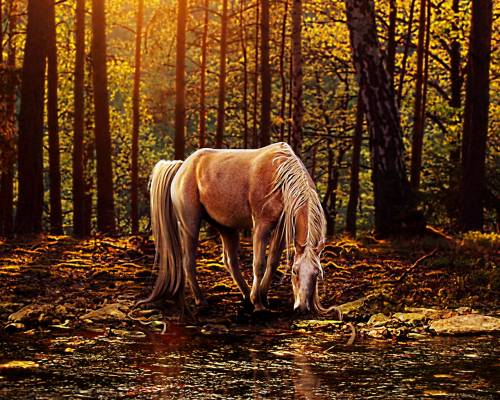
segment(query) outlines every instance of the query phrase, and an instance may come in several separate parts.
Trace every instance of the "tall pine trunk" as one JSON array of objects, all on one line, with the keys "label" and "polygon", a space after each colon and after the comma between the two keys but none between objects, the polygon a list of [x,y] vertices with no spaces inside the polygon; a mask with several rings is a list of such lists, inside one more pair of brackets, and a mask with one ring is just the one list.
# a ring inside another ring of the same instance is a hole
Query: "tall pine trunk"
[{"label": "tall pine trunk", "polygon": [[185,99],[185,80],[186,58],[186,35],[187,13],[187,0],[179,0],[178,3],[177,26],[176,47],[176,74],[175,89],[176,93],[175,108],[175,137],[174,141],[175,153],[175,158],[179,160],[184,159],[185,151],[186,108]]},{"label": "tall pine trunk", "polygon": [[483,230],[483,210],[485,195],[485,164],[488,127],[489,95],[489,74],[491,51],[492,21],[492,0],[472,0],[472,7],[471,26],[469,44],[468,63],[462,147],[462,174],[460,190],[460,224],[463,230]]},{"label": "tall pine trunk", "polygon": [[225,108],[226,86],[226,64],[227,42],[228,18],[227,0],[223,0],[222,3],[221,28],[220,55],[219,83],[218,92],[217,124],[216,133],[215,148],[222,148],[225,124]]},{"label": "tall pine trunk", "polygon": [[49,7],[49,37],[47,53],[47,66],[48,70],[47,75],[47,108],[48,128],[49,150],[50,213],[50,233],[59,235],[63,233],[62,220],[61,190],[60,153],[59,134],[58,111],[58,74],[57,51],[56,19],[55,16],[55,4],[52,0]]},{"label": "tall pine trunk", "polygon": [[248,122],[249,118],[248,107],[248,62],[247,43],[247,39],[246,28],[243,10],[244,12],[245,2],[241,0],[240,7],[240,40],[242,55],[243,79],[243,97],[242,101],[243,111],[243,148],[249,148],[249,127]]},{"label": "tall pine trunk", "polygon": [[28,20],[22,72],[21,105],[19,119],[18,160],[18,170],[19,188],[16,221],[16,232],[21,233],[39,233],[42,229],[42,218],[44,190],[43,181],[43,132],[44,110],[45,80],[47,45],[49,30],[49,17],[48,10],[50,6],[50,0],[28,0]]},{"label": "tall pine trunk", "polygon": [[289,0],[284,0],[284,12],[283,16],[281,33],[280,50],[279,70],[280,78],[281,90],[280,113],[280,128],[279,141],[285,141],[285,137],[286,115],[285,117],[287,99],[286,101],[286,85],[287,87],[285,72],[285,60],[286,38],[287,28],[288,10]]},{"label": "tall pine trunk", "polygon": [[292,0],[292,96],[293,100],[292,117],[292,146],[295,152],[300,155],[302,146],[302,123],[303,115],[302,92],[302,45],[301,41],[302,21],[302,0]]},{"label": "tall pine trunk", "polygon": [[15,78],[16,56],[16,50],[14,36],[17,23],[17,4],[15,0],[9,0],[7,9],[8,11],[8,30],[7,67],[9,71],[5,97],[6,102],[4,123],[7,124],[4,130],[6,149],[5,147],[2,161],[3,167],[0,176],[0,234],[11,235],[14,228],[13,224],[14,210],[13,204],[14,184],[15,139],[16,121],[15,108],[17,79]]},{"label": "tall pine trunk", "polygon": [[[459,19],[460,11],[459,6],[460,4],[459,0],[453,0],[452,7],[454,14],[454,20],[452,24],[452,35],[449,47],[450,67],[450,72],[451,94],[449,102],[450,107],[454,108],[456,113],[460,113],[462,105],[461,93],[463,84],[463,76],[461,68],[461,46],[459,38]],[[450,146],[450,151],[449,158],[450,162],[449,177],[449,191],[447,197],[447,211],[451,221],[458,221],[459,209],[460,173],[460,141],[461,135],[459,132],[451,139]]]},{"label": "tall pine trunk", "polygon": [[106,21],[105,14],[105,0],[92,0],[92,38],[93,88],[94,97],[95,137],[96,162],[97,180],[97,227],[100,232],[107,233],[113,233],[115,230],[112,163],[111,156],[111,145],[109,111],[109,101],[107,75]]},{"label": "tall pine trunk", "polygon": [[138,197],[138,163],[139,141],[140,117],[140,94],[141,72],[141,55],[142,33],[144,10],[144,0],[138,0],[138,5],[136,21],[135,44],[135,60],[134,81],[133,96],[132,100],[133,108],[133,119],[131,163],[131,226],[133,234],[137,234],[139,230]]},{"label": "tall pine trunk", "polygon": [[359,196],[360,187],[359,182],[360,160],[361,149],[363,129],[364,114],[363,109],[363,103],[359,92],[357,102],[356,117],[356,121],[353,138],[351,162],[350,183],[350,188],[349,197],[346,214],[346,226],[345,231],[349,234],[354,237],[356,236],[356,218]]},{"label": "tall pine trunk", "polygon": [[411,46],[411,40],[414,18],[413,19],[414,14],[415,4],[416,0],[411,0],[410,7],[409,16],[407,26],[408,24],[403,55],[402,63],[402,67],[400,72],[398,89],[397,92],[397,105],[399,109],[401,106],[402,97],[404,84],[404,80],[406,75],[407,61],[409,55],[409,51]]},{"label": "tall pine trunk", "polygon": [[85,197],[84,164],[83,158],[84,152],[84,134],[85,76],[85,0],[77,0],[76,6],[75,25],[75,52],[74,85],[73,91],[74,99],[73,140],[72,171],[73,220],[73,234],[77,236],[84,236],[90,234],[85,228]]},{"label": "tall pine trunk", "polygon": [[396,36],[397,14],[397,7],[396,0],[389,0],[390,9],[389,14],[389,21],[387,47],[387,53],[386,58],[387,68],[392,84],[394,80],[395,64],[396,46]]},{"label": "tall pine trunk", "polygon": [[259,77],[259,67],[260,31],[260,7],[257,6],[256,9],[255,32],[255,47],[254,70],[253,93],[253,127],[252,148],[258,148],[260,143],[260,139],[258,129],[258,103],[259,95],[258,97]]},{"label": "tall pine trunk", "polygon": [[271,130],[271,81],[270,58],[270,0],[261,0],[261,81],[262,87],[261,110],[260,143],[261,147],[267,146],[270,142]]},{"label": "tall pine trunk", "polygon": [[424,129],[424,121],[425,105],[423,100],[424,82],[424,66],[425,44],[426,22],[426,13],[428,0],[420,0],[419,26],[417,50],[417,66],[415,84],[415,90],[414,107],[412,141],[411,164],[410,174],[412,188],[416,190],[420,187],[420,173],[422,161],[422,153]]},{"label": "tall pine trunk", "polygon": [[206,78],[207,64],[208,42],[209,13],[208,6],[209,8],[209,0],[204,0],[204,21],[202,37],[201,50],[200,80],[200,99],[199,122],[199,147],[202,148],[206,146],[206,118],[207,114],[206,105]]},{"label": "tall pine trunk", "polygon": [[407,177],[404,160],[404,148],[402,138],[402,132],[393,91],[389,75],[385,67],[378,41],[375,19],[375,13],[373,0],[346,0],[346,10],[354,64],[356,69],[368,127],[371,149],[372,177],[374,188],[375,216],[375,231],[379,236],[396,234],[404,230],[421,231],[425,228],[425,222],[423,216],[416,211],[414,200]]}]

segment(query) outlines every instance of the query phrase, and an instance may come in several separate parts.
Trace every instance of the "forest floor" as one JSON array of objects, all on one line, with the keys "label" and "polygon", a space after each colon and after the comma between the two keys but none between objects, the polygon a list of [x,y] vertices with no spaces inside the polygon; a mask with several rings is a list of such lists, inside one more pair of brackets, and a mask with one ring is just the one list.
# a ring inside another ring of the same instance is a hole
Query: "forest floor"
[{"label": "forest floor", "polygon": [[[270,313],[254,316],[244,305],[238,290],[222,263],[220,242],[208,239],[200,242],[197,263],[198,279],[210,305],[202,309],[190,306],[195,315],[184,322],[203,331],[262,326],[279,329],[333,330],[352,338],[353,325],[375,338],[391,340],[429,334],[429,312],[453,315],[477,313],[500,317],[499,236],[478,236],[463,238],[428,237],[387,241],[366,237],[359,240],[340,238],[328,242],[322,254],[324,280],[318,285],[323,305],[340,305],[345,315],[343,324],[335,321],[336,315],[319,319],[298,319],[292,312],[292,293],[289,270],[283,261],[270,292]],[[103,237],[81,240],[63,236],[42,236],[31,240],[0,240],[0,328],[8,332],[35,332],[39,330],[98,330],[139,331],[168,329],[179,322],[179,314],[172,305],[156,307],[151,304],[132,311],[134,302],[148,295],[154,282],[154,247],[151,241],[138,236],[117,238]],[[244,277],[251,283],[251,243],[243,240],[240,258]]]}]

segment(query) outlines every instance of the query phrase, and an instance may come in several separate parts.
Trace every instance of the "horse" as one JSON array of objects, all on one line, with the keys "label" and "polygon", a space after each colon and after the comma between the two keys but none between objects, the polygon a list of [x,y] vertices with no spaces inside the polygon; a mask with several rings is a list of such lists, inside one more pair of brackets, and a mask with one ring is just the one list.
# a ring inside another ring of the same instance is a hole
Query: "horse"
[{"label": "horse", "polygon": [[[206,220],[219,231],[223,246],[223,261],[246,301],[252,304],[255,312],[266,310],[267,298],[273,275],[279,264],[284,248],[290,260],[290,248],[294,253],[291,271],[294,302],[294,310],[304,313],[315,312],[326,314],[335,309],[341,315],[337,307],[323,308],[318,295],[318,278],[324,277],[319,257],[324,246],[326,220],[315,186],[306,168],[287,143],[276,143],[259,149],[198,149],[184,161],[159,161],[152,171],[150,185],[151,226],[156,250],[155,262],[159,268],[157,279],[150,295],[138,303],[147,303],[162,299],[172,299],[185,306],[185,280],[189,284],[196,304],[202,306],[207,304],[196,278],[196,251],[201,221]],[[253,259],[253,282],[250,289],[241,273],[238,260],[240,244],[240,230],[252,229]],[[269,253],[266,261],[266,249],[269,244]]]}]

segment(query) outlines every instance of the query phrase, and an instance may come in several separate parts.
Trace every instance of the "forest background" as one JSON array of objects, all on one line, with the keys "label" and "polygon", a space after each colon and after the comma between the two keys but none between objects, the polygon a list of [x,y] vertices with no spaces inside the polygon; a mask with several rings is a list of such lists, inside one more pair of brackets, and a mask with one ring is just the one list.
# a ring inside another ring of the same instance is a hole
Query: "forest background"
[{"label": "forest background", "polygon": [[[345,2],[270,0],[176,0],[59,0],[1,0],[0,107],[2,178],[0,188],[0,234],[48,231],[57,234],[125,233],[146,231],[149,222],[148,179],[153,165],[160,159],[184,158],[200,147],[257,148],[270,142],[287,141],[295,148],[316,183],[327,217],[329,234],[374,228],[374,194],[369,134],[355,72]],[[404,159],[413,196],[428,222],[453,233],[456,229],[498,231],[500,212],[499,114],[500,116],[498,2],[473,0],[378,0],[374,1],[379,51],[390,79],[391,93],[398,108],[405,153]],[[484,83],[472,69],[473,54],[487,62],[486,104]],[[470,164],[464,162],[467,140],[477,140]],[[372,4],[372,0],[347,1],[354,8]],[[472,130],[466,121],[480,121],[486,128]],[[481,211],[471,218],[467,204],[472,204]],[[476,53],[469,50],[475,36]],[[476,17],[476,34],[470,26]]]}]

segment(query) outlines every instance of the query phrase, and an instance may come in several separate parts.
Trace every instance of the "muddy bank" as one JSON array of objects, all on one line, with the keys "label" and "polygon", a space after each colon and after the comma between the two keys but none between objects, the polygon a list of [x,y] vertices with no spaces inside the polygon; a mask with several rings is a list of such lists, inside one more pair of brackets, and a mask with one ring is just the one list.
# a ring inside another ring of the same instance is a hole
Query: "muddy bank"
[{"label": "muddy bank", "polygon": [[[23,332],[93,330],[97,332],[122,332],[126,335],[167,330],[181,322],[195,327],[200,334],[220,333],[236,329],[281,329],[333,333],[345,341],[370,338],[393,341],[413,340],[438,334],[493,333],[499,331],[498,308],[500,280],[497,268],[499,258],[494,246],[454,240],[428,238],[393,242],[365,239],[360,241],[338,240],[328,243],[322,257],[325,279],[319,286],[323,303],[341,305],[345,321],[339,322],[330,318],[298,320],[291,312],[292,298],[289,270],[283,261],[270,293],[270,312],[255,316],[242,302],[239,292],[222,263],[220,244],[212,239],[200,242],[197,269],[200,283],[210,305],[202,309],[192,306],[194,316],[179,322],[179,315],[171,304],[146,306],[132,311],[133,302],[147,295],[154,281],[152,269],[154,255],[153,244],[139,237],[103,238],[81,241],[66,237],[49,236],[28,242],[0,242],[0,289],[3,294],[0,304],[0,322],[5,333]],[[244,240],[241,253],[242,269],[247,281],[251,280],[251,245]]]}]

